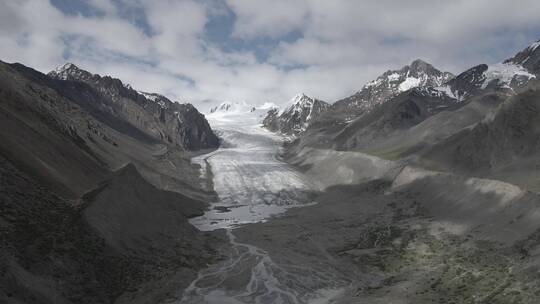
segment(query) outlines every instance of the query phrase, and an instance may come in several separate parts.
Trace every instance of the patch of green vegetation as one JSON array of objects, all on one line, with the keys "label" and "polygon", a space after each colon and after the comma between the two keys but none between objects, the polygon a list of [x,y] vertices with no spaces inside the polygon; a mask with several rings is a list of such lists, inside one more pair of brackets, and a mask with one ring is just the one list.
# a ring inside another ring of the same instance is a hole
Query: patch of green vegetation
[{"label": "patch of green vegetation", "polygon": [[374,149],[362,151],[364,153],[388,160],[397,160],[402,158],[412,153],[414,149],[414,147],[410,146],[396,146],[398,147],[394,147],[385,149]]},{"label": "patch of green vegetation", "polygon": [[[533,283],[514,270],[519,263],[514,256],[503,254],[502,248],[488,242],[478,242],[472,245],[468,242],[456,247],[443,240],[423,236],[408,246],[401,256],[402,270],[410,270],[430,273],[431,277],[418,284],[420,288],[416,291],[417,303],[429,302],[438,297],[440,303],[482,303],[496,304],[511,303],[539,303],[540,297],[534,291],[538,290],[538,280]],[[393,268],[391,275],[395,275],[400,268]]]}]

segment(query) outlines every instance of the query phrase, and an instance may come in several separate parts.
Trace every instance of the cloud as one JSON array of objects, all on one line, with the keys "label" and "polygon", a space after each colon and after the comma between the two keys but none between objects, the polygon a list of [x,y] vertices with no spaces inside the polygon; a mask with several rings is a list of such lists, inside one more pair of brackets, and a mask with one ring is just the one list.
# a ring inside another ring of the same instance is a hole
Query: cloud
[{"label": "cloud", "polygon": [[236,15],[237,19],[234,28],[233,36],[241,38],[254,38],[260,36],[267,36],[275,38],[302,28],[307,18],[308,8],[308,3],[302,0],[295,1],[285,0],[263,1],[237,0],[227,0],[227,3]]},{"label": "cloud", "polygon": [[539,1],[525,0],[516,3],[500,0],[441,1],[421,0],[400,1],[300,0],[296,1],[218,0],[89,0],[78,6],[78,0],[73,0],[74,11],[67,12],[45,0],[23,0],[19,1],[0,1],[0,60],[22,63],[46,72],[69,60],[95,73],[106,74],[123,79],[137,89],[162,93],[174,99],[205,105],[225,100],[245,100],[256,103],[268,101],[282,104],[299,91],[333,102],[356,91],[365,83],[390,68],[399,68],[417,58],[425,59],[440,68],[456,73],[476,64],[501,61],[540,37],[540,19],[536,17],[540,7]]}]

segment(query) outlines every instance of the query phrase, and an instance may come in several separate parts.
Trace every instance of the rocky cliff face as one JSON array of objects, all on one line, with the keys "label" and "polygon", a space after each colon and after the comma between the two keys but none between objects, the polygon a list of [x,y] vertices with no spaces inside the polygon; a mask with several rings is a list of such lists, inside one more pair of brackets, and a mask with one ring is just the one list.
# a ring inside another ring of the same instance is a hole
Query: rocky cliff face
[{"label": "rocky cliff face", "polygon": [[277,109],[271,109],[267,114],[263,121],[263,125],[269,130],[282,133],[288,135],[294,135],[305,131],[311,122],[313,120],[328,109],[329,105],[325,102],[308,96],[304,94],[298,94],[290,101],[290,105],[282,111],[278,111]]},{"label": "rocky cliff face", "polygon": [[210,148],[215,148],[219,145],[219,141],[206,120],[191,104],[181,104],[173,102],[161,95],[153,93],[137,92],[128,85],[123,84],[121,80],[110,77],[93,74],[79,68],[73,64],[69,63],[53,71],[48,74],[51,78],[66,82],[82,82],[94,88],[103,98],[99,100],[101,109],[121,118],[140,129],[153,138],[177,145],[187,150],[196,150]]}]

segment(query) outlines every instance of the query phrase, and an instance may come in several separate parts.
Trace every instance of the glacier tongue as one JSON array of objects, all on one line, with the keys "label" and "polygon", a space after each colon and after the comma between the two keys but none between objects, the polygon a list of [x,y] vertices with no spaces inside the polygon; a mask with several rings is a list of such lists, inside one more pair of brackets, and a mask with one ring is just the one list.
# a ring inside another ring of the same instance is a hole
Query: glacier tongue
[{"label": "glacier tongue", "polygon": [[251,112],[230,112],[226,114],[215,112],[206,116],[215,131],[219,133],[222,140],[222,147],[215,152],[192,159],[203,167],[209,166],[213,175],[214,188],[219,197],[219,202],[215,203],[213,208],[200,217],[192,219],[192,223],[201,230],[212,230],[220,228],[229,228],[241,224],[251,223],[265,220],[269,217],[283,212],[288,208],[311,203],[305,193],[312,186],[306,183],[306,178],[288,165],[276,159],[284,138],[262,128],[259,122],[259,116]]},{"label": "glacier tongue", "polygon": [[[226,115],[213,113],[208,115],[209,121],[214,129],[218,131],[223,141],[221,148],[211,153],[194,158],[194,162],[201,164],[203,171],[212,170],[214,188],[220,198],[204,215],[190,220],[199,230],[213,230],[225,227],[231,246],[231,252],[227,258],[199,272],[198,276],[183,293],[181,304],[207,303],[212,304],[233,303],[237,304],[250,303],[260,303],[264,304],[277,303],[290,304],[329,303],[343,292],[347,282],[332,270],[318,271],[310,268],[294,267],[276,261],[264,250],[253,245],[239,242],[236,238],[234,229],[239,225],[264,221],[270,217],[282,213],[289,208],[312,205],[311,197],[307,192],[317,188],[309,182],[306,176],[276,158],[280,148],[283,138],[264,129],[260,126],[256,117],[251,112],[233,113]],[[306,273],[316,273],[316,275],[306,275]]]}]

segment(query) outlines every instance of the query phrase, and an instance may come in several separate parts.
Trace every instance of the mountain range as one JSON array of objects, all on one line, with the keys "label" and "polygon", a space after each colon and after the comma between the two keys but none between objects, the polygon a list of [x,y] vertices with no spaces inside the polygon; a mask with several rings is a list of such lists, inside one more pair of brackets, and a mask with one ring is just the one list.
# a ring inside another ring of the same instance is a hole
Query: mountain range
[{"label": "mountain range", "polygon": [[[398,70],[385,72],[375,80],[368,83],[360,91],[349,97],[337,101],[329,106],[310,122],[306,129],[299,132],[288,150],[292,156],[306,148],[319,148],[361,152],[391,160],[404,159],[423,166],[495,178],[519,184],[526,184],[534,189],[540,188],[531,180],[537,161],[533,152],[536,146],[536,90],[538,86],[540,59],[540,43],[536,42],[501,63],[489,65],[479,64],[455,76],[447,72],[442,72],[425,62],[418,60]],[[276,112],[269,112],[267,119],[273,118]]]}]

